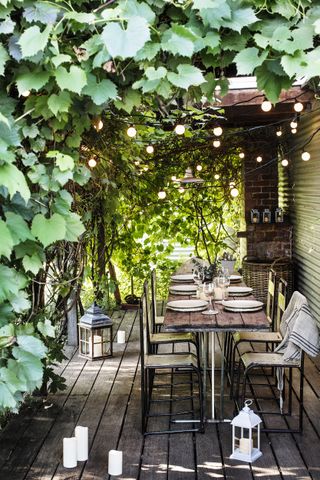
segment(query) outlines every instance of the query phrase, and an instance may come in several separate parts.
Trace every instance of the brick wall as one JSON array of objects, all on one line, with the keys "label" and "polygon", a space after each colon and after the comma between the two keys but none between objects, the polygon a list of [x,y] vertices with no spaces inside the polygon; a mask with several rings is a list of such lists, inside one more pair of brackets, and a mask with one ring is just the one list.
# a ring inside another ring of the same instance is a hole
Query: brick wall
[{"label": "brick wall", "polygon": [[268,155],[263,155],[263,162],[258,170],[256,170],[259,165],[256,161],[256,156],[251,154],[249,159],[245,163],[244,169],[245,181],[245,206],[246,222],[250,224],[250,212],[252,208],[257,208],[262,212],[263,208],[268,208],[273,212],[278,205],[278,174],[277,165],[273,163],[273,164],[265,166],[273,155],[271,151]]},{"label": "brick wall", "polygon": [[[274,161],[271,165],[267,165],[269,160],[275,157],[276,153],[272,146],[265,145],[261,151],[255,151],[251,150],[250,155],[246,159],[244,165],[245,205],[246,233],[247,255],[256,257],[260,259],[266,259],[271,260],[280,257],[291,257],[292,253],[292,226],[286,222],[278,224],[274,223],[268,224],[251,224],[250,214],[252,207],[257,209],[262,213],[265,208],[269,208],[272,213],[272,222],[274,219],[274,212],[278,205],[278,167]],[[256,158],[259,154],[264,158],[261,164],[257,163]]]},{"label": "brick wall", "polygon": [[272,224],[247,224],[247,255],[257,257],[260,259],[265,259],[272,260],[279,257],[291,257],[292,253],[292,226],[286,223]]}]

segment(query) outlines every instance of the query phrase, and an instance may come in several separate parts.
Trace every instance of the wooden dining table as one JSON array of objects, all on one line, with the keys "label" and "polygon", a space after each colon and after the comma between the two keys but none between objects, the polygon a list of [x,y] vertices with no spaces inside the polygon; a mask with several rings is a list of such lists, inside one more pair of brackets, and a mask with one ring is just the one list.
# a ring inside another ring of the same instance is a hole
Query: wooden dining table
[{"label": "wooden dining table", "polygon": [[[201,335],[203,340],[202,357],[204,374],[203,381],[204,400],[206,400],[206,392],[207,352],[211,350],[211,417],[206,417],[206,422],[222,422],[231,420],[224,418],[224,405],[225,357],[225,338],[227,332],[246,331],[259,331],[268,329],[270,325],[264,310],[253,312],[234,312],[226,311],[221,303],[216,301],[215,308],[220,312],[215,315],[204,315],[200,312],[179,312],[166,308],[164,319],[164,331],[173,332],[197,332]],[[216,419],[215,410],[215,387],[214,376],[216,367],[215,364],[215,335],[221,333],[221,374],[220,397],[220,415]],[[177,300],[190,299],[195,297],[187,295],[177,295],[169,294],[168,301]],[[229,299],[246,300],[254,300],[253,295],[242,297],[235,297],[229,296]],[[233,285],[242,286],[246,286],[242,282]],[[208,344],[208,334],[210,338],[210,347]],[[203,402],[205,407],[206,401]]]}]

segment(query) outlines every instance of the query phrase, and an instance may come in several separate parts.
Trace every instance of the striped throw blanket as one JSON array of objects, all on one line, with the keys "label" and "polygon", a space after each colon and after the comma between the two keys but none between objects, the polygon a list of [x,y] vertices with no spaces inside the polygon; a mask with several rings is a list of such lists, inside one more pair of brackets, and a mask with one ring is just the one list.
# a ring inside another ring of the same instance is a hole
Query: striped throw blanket
[{"label": "striped throw blanket", "polygon": [[315,358],[320,353],[320,345],[319,330],[316,322],[310,310],[306,297],[296,291],[295,291],[283,316],[280,327],[280,330],[283,336],[283,340],[276,350],[278,352],[284,354],[284,360],[298,360],[301,355],[301,349],[307,354]]},{"label": "striped throw blanket", "polygon": [[[301,350],[313,357],[317,356],[320,351],[320,340],[318,327],[314,318],[311,313],[306,297],[295,290],[292,296],[288,306],[285,311],[281,320],[280,329],[283,339],[275,351],[279,353],[283,353],[283,361],[299,361],[301,357]],[[283,367],[277,367],[277,373],[278,387],[280,394],[280,411],[283,412],[283,377],[284,371]]]}]

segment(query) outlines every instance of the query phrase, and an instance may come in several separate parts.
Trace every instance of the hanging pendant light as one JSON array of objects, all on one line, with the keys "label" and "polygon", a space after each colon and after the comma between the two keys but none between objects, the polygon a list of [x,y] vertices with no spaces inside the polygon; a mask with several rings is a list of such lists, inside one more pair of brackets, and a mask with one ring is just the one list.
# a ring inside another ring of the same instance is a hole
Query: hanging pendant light
[{"label": "hanging pendant light", "polygon": [[188,167],[185,172],[185,174],[183,178],[177,180],[182,184],[188,184],[195,183],[195,184],[204,182],[204,180],[200,178],[194,177],[192,170],[190,167]]}]

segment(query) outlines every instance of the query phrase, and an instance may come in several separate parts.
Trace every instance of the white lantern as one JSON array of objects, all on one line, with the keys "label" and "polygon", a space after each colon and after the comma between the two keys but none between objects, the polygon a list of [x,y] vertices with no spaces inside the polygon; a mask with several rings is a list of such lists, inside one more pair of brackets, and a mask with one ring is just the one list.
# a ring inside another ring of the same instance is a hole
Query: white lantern
[{"label": "white lantern", "polygon": [[79,333],[79,356],[85,358],[92,360],[98,360],[109,357],[112,357],[113,353],[113,322],[95,302],[85,311],[85,314],[80,318],[80,322],[78,323]]},{"label": "white lantern", "polygon": [[249,407],[252,403],[252,400],[246,400],[244,408],[240,412],[231,422],[232,428],[232,453],[230,458],[251,463],[258,459],[263,454],[260,450],[260,425],[261,421],[260,417],[253,412]]}]

